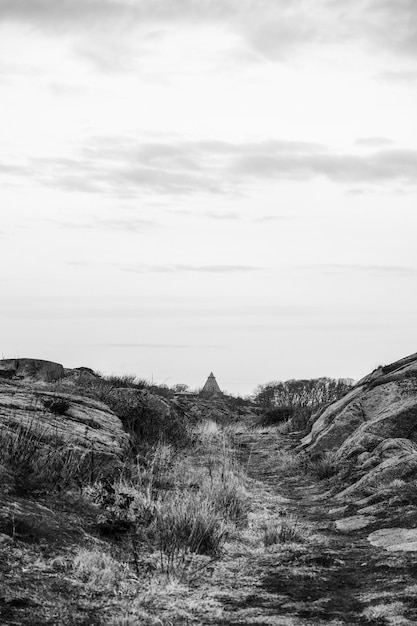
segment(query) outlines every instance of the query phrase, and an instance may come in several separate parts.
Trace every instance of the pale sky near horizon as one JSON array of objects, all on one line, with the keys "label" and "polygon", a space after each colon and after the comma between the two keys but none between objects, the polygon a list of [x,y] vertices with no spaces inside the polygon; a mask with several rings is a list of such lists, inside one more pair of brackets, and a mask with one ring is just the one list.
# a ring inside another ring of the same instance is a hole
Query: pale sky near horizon
[{"label": "pale sky near horizon", "polygon": [[88,366],[106,373],[133,373],[160,383],[202,386],[212,369],[222,389],[245,395],[269,380],[326,376],[359,378],[375,367],[417,351],[417,251],[417,3],[413,0],[353,0],[349,3],[321,0],[0,0],[0,358],[31,357],[59,361],[67,367]]}]

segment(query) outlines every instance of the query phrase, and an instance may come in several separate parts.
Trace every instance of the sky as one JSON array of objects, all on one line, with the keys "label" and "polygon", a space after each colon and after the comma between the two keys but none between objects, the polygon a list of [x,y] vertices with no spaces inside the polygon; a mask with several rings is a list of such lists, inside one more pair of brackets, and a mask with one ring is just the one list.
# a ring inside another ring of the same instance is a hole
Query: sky
[{"label": "sky", "polygon": [[417,351],[417,116],[417,3],[413,0],[289,0],[0,0],[0,358],[33,357],[61,362],[66,367],[87,366],[107,374],[131,374],[170,386],[180,382],[200,388],[212,370],[221,388],[244,396],[266,381],[326,376],[360,378],[376,367]]}]

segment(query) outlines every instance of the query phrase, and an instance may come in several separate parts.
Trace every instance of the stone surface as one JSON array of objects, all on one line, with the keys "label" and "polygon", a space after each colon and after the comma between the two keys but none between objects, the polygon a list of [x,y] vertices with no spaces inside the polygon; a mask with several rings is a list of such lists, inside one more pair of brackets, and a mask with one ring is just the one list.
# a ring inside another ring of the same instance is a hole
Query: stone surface
[{"label": "stone surface", "polygon": [[0,378],[9,378],[33,380],[38,380],[46,382],[51,382],[59,380],[64,377],[64,369],[62,365],[54,362],[37,359],[24,358],[22,359],[4,359],[0,361]]},{"label": "stone surface", "polygon": [[382,484],[398,478],[407,479],[417,468],[417,353],[390,365],[379,368],[358,382],[348,394],[319,413],[308,435],[302,440],[301,449],[311,455],[332,450],[342,466],[348,464],[352,484],[347,487],[340,495],[349,496],[371,484]]},{"label": "stone surface", "polygon": [[349,532],[360,529],[364,528],[375,521],[377,519],[373,516],[360,515],[356,515],[346,518],[344,518],[335,522],[336,527],[338,531],[345,532]]},{"label": "stone surface", "polygon": [[47,360],[28,358],[21,358],[17,359],[4,359],[0,360],[0,379],[18,380],[25,381],[50,383],[60,381],[64,379],[68,383],[83,383],[96,380],[100,377],[91,369],[86,367],[68,368],[64,368],[61,364]]},{"label": "stone surface", "polygon": [[122,460],[129,436],[124,432],[121,421],[107,406],[100,402],[88,398],[66,393],[53,393],[29,384],[9,381],[0,381],[0,428],[3,433],[34,433],[45,443],[61,441],[81,451],[93,451],[110,460]]},{"label": "stone surface", "polygon": [[348,506],[343,506],[335,508],[329,510],[329,515],[333,517],[337,517],[345,514],[348,509]]},{"label": "stone surface", "polygon": [[379,369],[363,379],[345,396],[325,409],[314,423],[310,432],[302,441],[302,445],[309,450],[316,452],[343,447],[339,452],[341,456],[357,455],[373,449],[386,438],[409,438],[413,432],[417,441],[417,353],[384,368],[385,372]]},{"label": "stone surface", "polygon": [[410,529],[398,528],[386,528],[375,531],[368,536],[368,541],[374,546],[383,548],[389,551],[404,551],[417,552],[417,529],[415,528]]},{"label": "stone surface", "polygon": [[407,479],[413,477],[417,470],[417,453],[411,453],[403,452],[380,463],[373,468],[369,470],[359,479],[338,494],[338,498],[343,498],[358,493],[367,488],[367,486],[371,485],[382,490],[384,485],[399,478]]}]

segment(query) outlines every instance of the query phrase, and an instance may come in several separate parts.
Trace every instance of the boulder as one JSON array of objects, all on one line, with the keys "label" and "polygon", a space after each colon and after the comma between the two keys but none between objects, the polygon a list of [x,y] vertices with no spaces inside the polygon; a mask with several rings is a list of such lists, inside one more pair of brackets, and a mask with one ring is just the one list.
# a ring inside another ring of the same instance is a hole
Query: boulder
[{"label": "boulder", "polygon": [[4,359],[0,361],[0,378],[13,379],[24,379],[41,381],[46,382],[53,382],[64,378],[64,368],[61,364],[45,360],[26,358],[22,359]]}]

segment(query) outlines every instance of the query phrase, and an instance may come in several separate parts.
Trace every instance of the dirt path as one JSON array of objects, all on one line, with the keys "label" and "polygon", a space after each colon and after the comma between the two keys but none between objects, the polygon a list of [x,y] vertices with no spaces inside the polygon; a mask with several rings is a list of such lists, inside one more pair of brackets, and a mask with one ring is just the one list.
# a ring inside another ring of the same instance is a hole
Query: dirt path
[{"label": "dirt path", "polygon": [[252,559],[251,568],[257,571],[258,582],[252,593],[237,601],[225,600],[228,616],[223,623],[231,626],[237,624],[291,625],[348,624],[392,624],[398,626],[417,624],[417,558],[412,554],[394,554],[371,546],[367,540],[369,528],[346,533],[338,532],[329,511],[338,504],[324,496],[327,487],[325,482],[316,481],[301,474],[283,479],[278,459],[283,447],[288,449],[295,444],[290,438],[267,432],[247,432],[235,435],[234,443],[250,477],[267,491],[271,509],[274,505],[298,524],[302,535],[306,528],[312,532],[299,547],[292,545],[277,552],[266,550],[264,556]]}]

